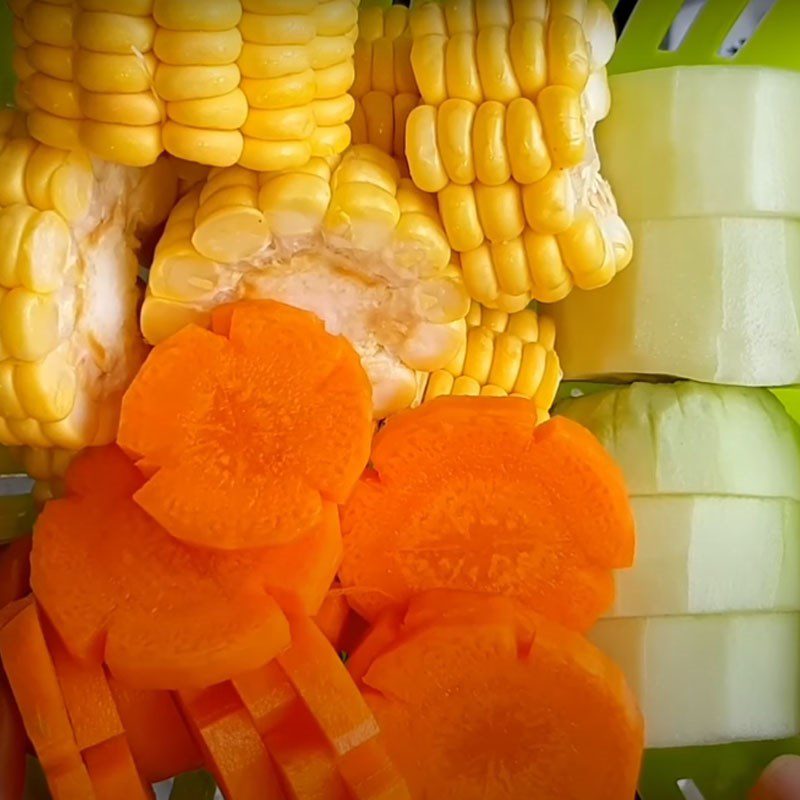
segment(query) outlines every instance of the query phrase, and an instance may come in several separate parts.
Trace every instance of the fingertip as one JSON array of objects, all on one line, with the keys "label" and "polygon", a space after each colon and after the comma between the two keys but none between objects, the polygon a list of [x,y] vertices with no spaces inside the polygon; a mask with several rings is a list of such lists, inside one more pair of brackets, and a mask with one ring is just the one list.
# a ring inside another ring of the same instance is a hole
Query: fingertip
[{"label": "fingertip", "polygon": [[790,755],[785,755],[777,758],[770,763],[764,771],[750,795],[748,800],[800,800],[800,756]]}]

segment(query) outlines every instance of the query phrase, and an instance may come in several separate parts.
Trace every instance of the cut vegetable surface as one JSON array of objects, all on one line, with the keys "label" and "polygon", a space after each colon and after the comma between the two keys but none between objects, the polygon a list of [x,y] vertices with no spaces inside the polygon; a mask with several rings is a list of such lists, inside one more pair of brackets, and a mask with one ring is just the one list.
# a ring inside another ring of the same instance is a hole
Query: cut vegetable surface
[{"label": "cut vegetable surface", "polygon": [[0,796],[6,800],[22,800],[25,781],[25,733],[20,715],[5,679],[1,677],[0,682]]},{"label": "cut vegetable surface", "polygon": [[419,590],[438,588],[464,589],[509,595],[552,618],[579,629],[587,628],[613,601],[613,569],[631,566],[634,546],[633,521],[621,472],[591,434],[580,426],[559,418],[537,427],[536,405],[522,398],[461,398],[443,397],[391,419],[374,440],[371,469],[365,473],[342,512],[345,555],[339,577],[355,610],[371,620],[386,607],[404,603]]},{"label": "cut vegetable surface", "polygon": [[[135,501],[179,540],[224,549],[288,544],[316,529],[321,533],[311,545],[336,568],[338,531],[330,528],[331,504],[345,501],[367,461],[372,428],[369,384],[354,350],[345,339],[329,335],[314,315],[276,302],[263,301],[218,308],[213,317],[213,332],[190,325],[154,349],[124,398],[118,443],[141,463],[148,480],[135,494]],[[287,573],[274,575],[276,584],[297,578],[299,571],[318,562],[282,552]],[[287,592],[304,588],[286,585]]]},{"label": "cut vegetable surface", "polygon": [[323,321],[329,333],[346,337],[357,351],[373,386],[374,416],[381,417],[412,404],[419,395],[420,374],[446,366],[464,343],[464,319],[469,305],[460,270],[451,263],[451,253],[433,199],[400,177],[399,163],[373,146],[352,147],[341,159],[313,159],[306,167],[280,172],[255,172],[237,167],[212,171],[204,185],[187,195],[174,209],[156,251],[140,322],[146,340],[156,344],[190,322],[208,326],[211,309],[230,300],[268,298],[312,311]]},{"label": "cut vegetable surface", "polygon": [[513,605],[508,599],[455,593],[444,612],[439,597],[430,606],[424,593],[412,600],[400,633],[383,651],[375,655],[363,679],[364,695],[380,723],[387,750],[405,775],[414,800],[517,800],[522,797],[611,800],[634,796],[643,741],[642,720],[619,669],[579,635],[531,614],[523,625],[517,622]]}]

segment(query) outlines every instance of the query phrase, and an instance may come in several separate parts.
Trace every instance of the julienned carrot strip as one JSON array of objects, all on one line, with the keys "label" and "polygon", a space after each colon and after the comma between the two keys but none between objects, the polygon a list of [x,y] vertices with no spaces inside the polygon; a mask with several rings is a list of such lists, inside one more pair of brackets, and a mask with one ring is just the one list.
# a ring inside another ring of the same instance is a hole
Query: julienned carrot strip
[{"label": "julienned carrot strip", "polygon": [[344,502],[367,461],[372,430],[370,385],[356,353],[345,339],[327,334],[321,321],[310,313],[270,301],[241,303],[214,311],[212,332],[191,325],[155,347],[124,397],[118,443],[144,467],[148,480],[136,493],[136,501],[178,539],[215,548],[232,549],[284,544],[302,537],[319,522],[325,504]]},{"label": "julienned carrot strip", "polygon": [[0,628],[0,656],[26,730],[47,777],[53,800],[95,799],[95,795],[90,779],[81,759],[58,682],[54,666],[47,647],[35,603],[26,603],[16,615]]},{"label": "julienned carrot strip", "polygon": [[387,753],[382,737],[379,736],[366,742],[339,758],[337,763],[339,772],[350,793],[352,800],[410,800],[411,796],[408,785]]},{"label": "julienned carrot strip", "polygon": [[26,536],[15,540],[3,548],[0,552],[0,608],[12,601],[19,599],[29,591],[30,555],[32,544],[32,536]]},{"label": "julienned carrot strip", "polygon": [[124,734],[96,745],[84,751],[83,756],[88,771],[98,800],[148,800],[155,797],[151,786],[144,782],[133,760],[128,743]]},{"label": "julienned carrot strip", "polygon": [[0,676],[0,797],[4,800],[22,800],[25,783],[25,765],[26,761],[25,744],[25,733],[21,718],[5,679]]},{"label": "julienned carrot strip", "polygon": [[536,410],[526,399],[444,397],[392,418],[374,439],[371,469],[362,477],[343,511],[344,558],[339,577],[355,610],[371,620],[392,604],[402,608],[412,595],[428,589],[445,588],[508,595],[570,627],[586,630],[613,600],[613,569],[631,565],[634,546],[633,520],[621,472],[590,432],[561,417],[537,426]]},{"label": "julienned carrot strip", "polygon": [[[269,557],[265,550],[234,554],[188,546],[166,533],[124,493],[144,479],[120,450],[113,446],[89,450],[76,461],[77,474],[67,473],[67,487],[83,492],[47,504],[37,523],[32,556],[32,587],[70,653],[81,659],[105,660],[113,676],[136,688],[171,689],[209,685],[262,664],[289,645],[289,626],[277,604],[259,583],[258,564]],[[323,524],[336,525],[335,510],[327,511]]]},{"label": "julienned carrot strip", "polygon": [[231,682],[235,692],[250,715],[258,732],[262,736],[281,722],[290,712],[297,702],[298,696],[294,688],[284,672],[276,661],[272,661],[258,669],[233,678]]},{"label": "julienned carrot strip", "polygon": [[536,630],[519,631],[514,603],[478,595],[468,600],[455,594],[450,612],[442,616],[441,596],[427,606],[428,599],[424,593],[413,599],[398,638],[376,657],[364,676],[365,696],[380,723],[386,749],[407,780],[413,798],[435,797],[439,800],[511,800],[528,797],[615,800],[634,796],[643,743],[643,722],[619,669],[580,635],[528,612],[527,620]]},{"label": "julienned carrot strip", "polygon": [[286,800],[281,784],[270,756],[250,717],[230,683],[223,683],[207,689],[179,694],[186,718],[206,758],[206,764],[213,773],[227,800]]},{"label": "julienned carrot strip", "polygon": [[374,659],[378,655],[387,647],[396,640],[401,628],[403,616],[399,610],[390,608],[383,612],[361,640],[346,662],[347,669],[352,678],[357,684],[361,682],[364,675]]},{"label": "julienned carrot strip", "polygon": [[191,735],[171,693],[163,691],[152,691],[132,689],[109,677],[109,685],[126,734],[132,755],[143,776],[151,783],[156,783],[182,773],[197,769],[202,763],[202,757]]},{"label": "julienned carrot strip", "polygon": [[335,589],[326,595],[318,611],[314,616],[315,623],[335,649],[341,650],[342,638],[348,622],[351,612],[350,606],[343,594]]}]

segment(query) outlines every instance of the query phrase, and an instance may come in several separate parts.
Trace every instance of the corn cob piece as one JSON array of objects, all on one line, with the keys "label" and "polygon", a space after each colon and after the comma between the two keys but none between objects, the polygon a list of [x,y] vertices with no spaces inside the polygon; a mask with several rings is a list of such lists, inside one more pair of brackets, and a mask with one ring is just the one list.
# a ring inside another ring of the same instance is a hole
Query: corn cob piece
[{"label": "corn cob piece", "polygon": [[419,93],[411,64],[412,39],[409,24],[409,9],[401,5],[388,5],[362,4],[359,14],[359,36],[355,51],[355,79],[351,92],[356,101],[355,110],[351,123],[354,143],[370,143],[399,159],[405,159],[405,133],[407,117],[419,102]]},{"label": "corn cob piece", "polygon": [[160,224],[175,198],[176,177],[165,160],[143,171],[92,160],[85,151],[55,149],[26,136],[18,137],[10,127],[0,139],[0,237],[4,243],[0,259],[0,445],[71,450],[114,440],[120,396],[142,360],[143,346],[136,325],[138,263],[135,256],[138,235]]},{"label": "corn cob piece", "polygon": [[473,301],[466,318],[467,334],[465,342],[455,357],[445,367],[430,374],[424,384],[423,403],[444,395],[477,396],[519,396],[534,400],[540,422],[548,419],[562,375],[558,357],[554,349],[555,339],[555,328],[551,319],[528,308],[512,314],[485,308]]},{"label": "corn cob piece", "polygon": [[152,165],[163,151],[181,159],[219,167],[240,164],[260,171],[302,166],[310,157],[340,154],[350,143],[349,121],[355,104],[348,93],[354,77],[353,59],[358,0],[298,0],[294,2],[265,2],[244,0],[8,0],[15,14],[15,69],[20,80],[18,104],[31,112],[30,128],[35,139],[52,146],[83,146],[103,159],[131,166]]},{"label": "corn cob piece", "polygon": [[23,469],[34,481],[32,496],[37,504],[41,505],[50,499],[62,496],[64,491],[64,477],[71,462],[78,455],[79,451],[56,448],[23,447],[19,449],[18,456]]},{"label": "corn cob piece", "polygon": [[398,162],[370,145],[352,146],[342,158],[314,158],[302,168],[278,172],[257,172],[238,167],[212,171],[203,187],[196,187],[178,203],[157,246],[141,318],[143,332],[148,342],[157,343],[187,323],[207,324],[211,308],[236,299],[271,298],[315,312],[333,333],[345,335],[354,345],[373,384],[376,417],[410,406],[417,396],[417,371],[427,372],[444,367],[463,346],[469,302],[437,214],[434,200],[401,177]]},{"label": "corn cob piece", "polygon": [[629,263],[632,253],[631,238],[619,215],[609,186],[600,175],[592,128],[610,109],[605,67],[614,50],[615,32],[611,14],[602,0],[506,0],[423,0],[412,8],[409,21],[413,41],[410,59],[422,100],[407,119],[406,152],[412,179],[423,190],[435,193],[451,247],[460,253],[465,282],[471,297],[488,307],[513,312],[523,308],[533,299],[551,303],[561,299],[575,286],[586,290],[604,285]]}]

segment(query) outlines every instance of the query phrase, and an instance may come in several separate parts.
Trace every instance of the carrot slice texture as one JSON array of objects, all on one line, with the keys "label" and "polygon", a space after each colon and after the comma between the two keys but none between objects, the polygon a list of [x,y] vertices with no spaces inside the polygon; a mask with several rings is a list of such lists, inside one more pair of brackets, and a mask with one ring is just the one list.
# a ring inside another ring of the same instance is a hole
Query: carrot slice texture
[{"label": "carrot slice texture", "polygon": [[479,609],[480,595],[450,618],[437,618],[438,602],[425,609],[425,594],[412,600],[407,621],[396,641],[374,660],[364,678],[366,699],[380,723],[387,751],[408,781],[412,797],[435,797],[439,800],[512,800],[523,797],[590,797],[594,800],[614,800],[634,796],[643,744],[643,722],[623,678],[616,666],[578,634],[538,616],[533,644],[529,646],[518,640],[514,606],[495,603],[471,623],[468,617]]},{"label": "carrot slice texture", "polygon": [[319,522],[325,504],[344,502],[368,460],[371,434],[371,388],[356,353],[344,338],[330,335],[315,315],[271,301],[241,303],[214,311],[214,332],[189,325],[153,350],[124,397],[118,443],[142,465],[148,479],[135,495],[136,501],[176,538],[214,548],[233,549],[285,544],[303,536]]},{"label": "carrot slice texture", "polygon": [[36,604],[27,602],[21,610],[0,629],[0,656],[27,733],[42,765],[54,800],[94,799],[95,795],[88,773],[83,765],[39,618]]},{"label": "carrot slice texture", "polygon": [[109,677],[109,685],[121,719],[135,763],[148,782],[156,783],[177,775],[197,769],[202,765],[202,757],[170,692],[132,689]]},{"label": "carrot slice texture", "polygon": [[25,771],[26,743],[24,727],[10,690],[5,680],[0,675],[0,797],[4,800],[22,800],[25,782]]},{"label": "carrot slice texture", "polygon": [[335,589],[327,593],[318,611],[314,617],[314,622],[328,640],[338,651],[341,647],[342,641],[351,613],[350,606],[343,594]]},{"label": "carrot slice texture", "polygon": [[29,591],[30,555],[32,544],[32,536],[26,536],[15,540],[0,551],[0,607],[20,598]]},{"label": "carrot slice texture", "polygon": [[624,482],[618,467],[589,432],[571,421],[559,417],[537,427],[535,409],[525,399],[445,397],[392,418],[375,438],[372,457],[373,470],[366,471],[343,511],[344,558],[339,577],[355,610],[372,621],[388,606],[404,607],[411,596],[427,589],[446,588],[511,596],[551,618],[577,630],[587,630],[613,599],[613,569],[631,565],[634,551],[634,524]]},{"label": "carrot slice texture", "polygon": [[83,756],[98,800],[147,800],[155,797],[152,788],[144,783],[133,760],[128,743],[123,734],[84,751]]},{"label": "carrot slice texture", "polygon": [[284,795],[277,773],[267,750],[249,715],[230,683],[226,683],[195,692],[183,692],[179,694],[186,718],[205,754],[207,767],[213,772],[227,800],[284,800]]},{"label": "carrot slice texture", "polygon": [[353,680],[357,683],[361,682],[364,675],[374,659],[387,647],[396,640],[401,628],[403,616],[399,610],[390,608],[381,614],[374,624],[366,633],[347,661],[347,669]]},{"label": "carrot slice texture", "polygon": [[[122,682],[141,689],[173,689],[208,685],[263,664],[289,644],[289,626],[279,607],[259,583],[258,564],[268,558],[267,550],[236,554],[191,547],[170,536],[124,492],[144,479],[119,449],[113,446],[89,450],[77,460],[77,475],[67,474],[67,488],[79,491],[47,504],[37,523],[32,556],[32,587],[70,653],[82,660],[106,661],[111,673]],[[90,473],[94,477],[88,486],[84,479]]]}]

